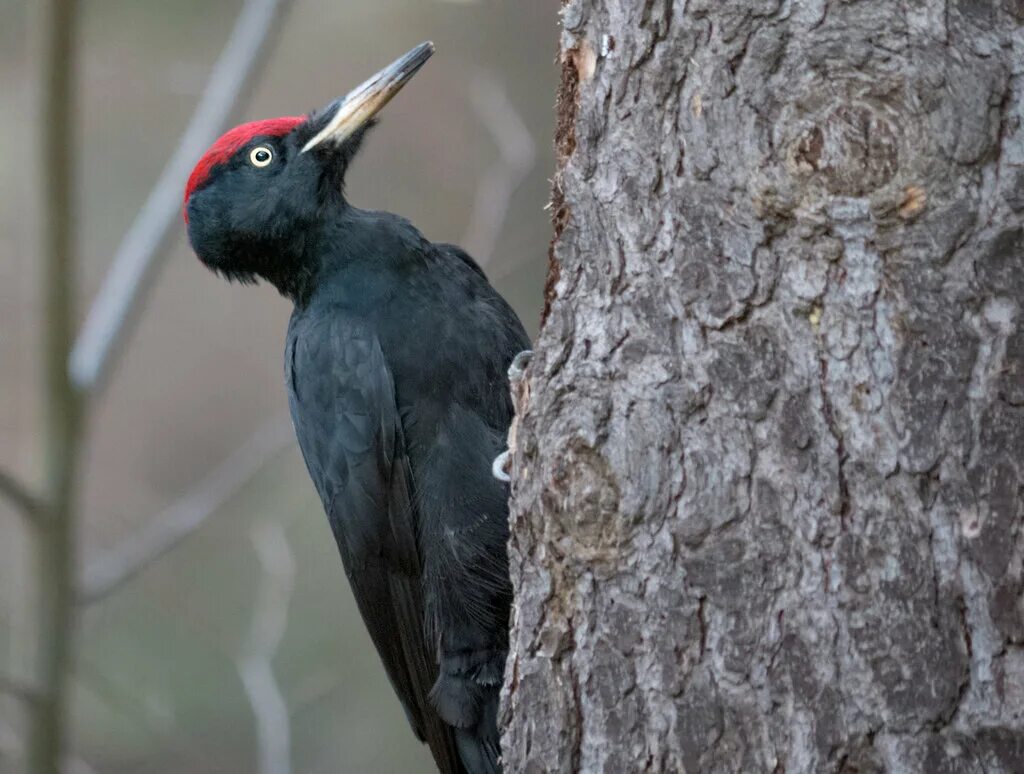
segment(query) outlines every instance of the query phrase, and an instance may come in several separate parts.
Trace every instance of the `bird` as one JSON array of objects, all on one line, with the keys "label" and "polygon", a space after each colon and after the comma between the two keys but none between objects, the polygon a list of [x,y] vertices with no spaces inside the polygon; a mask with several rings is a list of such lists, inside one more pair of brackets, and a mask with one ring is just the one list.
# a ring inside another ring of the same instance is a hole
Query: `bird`
[{"label": "bird", "polygon": [[475,260],[457,245],[431,242],[407,220],[387,212],[363,210],[349,203],[345,175],[379,113],[435,52],[432,43],[422,43],[341,98],[311,113],[245,123],[224,133],[198,161],[186,185],[183,211],[190,245],[205,267],[233,282],[271,284],[294,304],[285,342],[285,377],[288,403],[301,453],[321,500],[361,616],[416,736],[426,743],[441,773],[494,774],[501,771],[498,708],[506,658],[512,590],[508,568],[508,484],[492,473],[492,462],[502,451],[513,414],[507,371],[516,355],[530,348],[522,321],[492,286]]}]

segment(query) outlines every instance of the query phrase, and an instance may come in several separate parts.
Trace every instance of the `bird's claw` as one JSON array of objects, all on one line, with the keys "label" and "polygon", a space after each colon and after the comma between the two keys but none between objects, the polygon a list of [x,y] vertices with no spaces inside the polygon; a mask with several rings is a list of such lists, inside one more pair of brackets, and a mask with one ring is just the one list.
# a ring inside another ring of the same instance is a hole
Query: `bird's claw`
[{"label": "bird's claw", "polygon": [[[520,409],[518,402],[529,392],[523,381],[526,370],[533,356],[533,350],[524,350],[517,354],[512,361],[507,372],[510,383],[513,400],[517,405],[517,413]],[[509,448],[495,458],[492,464],[492,474],[496,479],[507,483],[511,482],[511,453],[515,446],[515,431],[516,421],[514,418],[509,431]]]},{"label": "bird's claw", "polygon": [[510,451],[506,450],[496,457],[492,463],[492,475],[497,479],[504,482],[509,483],[511,479],[509,471],[510,463]]},{"label": "bird's claw", "polygon": [[519,382],[523,377],[527,368],[533,357],[533,350],[524,350],[515,356],[508,369],[508,377],[511,382]]}]

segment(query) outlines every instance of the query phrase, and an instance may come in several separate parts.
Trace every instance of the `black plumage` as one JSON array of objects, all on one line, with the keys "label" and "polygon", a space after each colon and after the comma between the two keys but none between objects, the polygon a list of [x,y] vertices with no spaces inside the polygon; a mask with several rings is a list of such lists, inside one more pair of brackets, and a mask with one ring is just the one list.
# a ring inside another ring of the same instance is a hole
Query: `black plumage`
[{"label": "black plumage", "polygon": [[512,413],[506,369],[529,342],[519,320],[468,254],[452,245],[430,243],[408,222],[391,214],[358,210],[343,197],[343,176],[369,125],[365,120],[338,140],[308,146],[347,106],[344,99],[309,117],[256,123],[210,151],[215,160],[201,163],[185,197],[190,240],[199,257],[214,270],[243,281],[265,278],[295,302],[286,341],[285,368],[289,404],[301,450],[330,522],[359,609],[416,735],[428,744],[441,772],[500,772],[497,703],[508,645],[507,486],[491,476],[491,462],[503,449]]}]

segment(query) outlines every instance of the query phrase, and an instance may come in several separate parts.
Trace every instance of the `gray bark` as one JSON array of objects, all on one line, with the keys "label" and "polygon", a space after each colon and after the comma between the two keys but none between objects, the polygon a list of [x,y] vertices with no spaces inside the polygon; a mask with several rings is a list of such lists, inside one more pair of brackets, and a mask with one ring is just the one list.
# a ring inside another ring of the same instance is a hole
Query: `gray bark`
[{"label": "gray bark", "polygon": [[508,771],[1024,772],[1024,4],[1019,0],[675,0],[573,0],[565,3],[549,302],[533,362],[517,396],[521,415],[514,449],[511,563],[516,599],[503,711]]}]

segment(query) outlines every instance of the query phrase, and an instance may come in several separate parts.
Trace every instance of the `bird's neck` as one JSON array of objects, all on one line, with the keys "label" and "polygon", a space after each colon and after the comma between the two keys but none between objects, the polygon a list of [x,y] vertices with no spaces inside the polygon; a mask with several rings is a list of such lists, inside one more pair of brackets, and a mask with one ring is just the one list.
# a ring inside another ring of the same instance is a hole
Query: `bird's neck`
[{"label": "bird's neck", "polygon": [[273,285],[298,308],[304,307],[322,284],[337,271],[346,251],[343,247],[354,228],[358,228],[358,210],[343,200],[334,212],[316,224],[303,229],[294,235],[283,255],[268,263],[266,269],[260,272],[261,276]]},{"label": "bird's neck", "polygon": [[317,285],[317,273],[315,265],[304,260],[302,260],[283,270],[270,269],[261,274],[269,282],[284,296],[289,299],[297,306],[303,306],[307,301]]},{"label": "bird's neck", "polygon": [[314,296],[329,296],[332,301],[356,308],[377,305],[394,292],[396,283],[409,276],[411,265],[422,262],[426,253],[426,239],[404,219],[389,213],[362,210],[346,203],[312,229],[305,231],[297,241],[293,259],[285,264],[280,272],[271,272],[263,276],[300,309],[308,305]]}]

